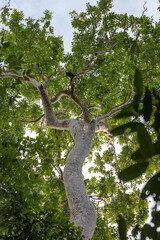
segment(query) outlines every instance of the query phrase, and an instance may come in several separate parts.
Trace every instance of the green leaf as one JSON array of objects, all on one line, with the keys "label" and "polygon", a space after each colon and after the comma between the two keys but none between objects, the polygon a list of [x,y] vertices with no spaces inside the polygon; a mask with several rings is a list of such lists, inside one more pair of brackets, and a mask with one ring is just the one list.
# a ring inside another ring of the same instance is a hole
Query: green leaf
[{"label": "green leaf", "polygon": [[3,99],[6,93],[6,89],[0,86],[0,97],[2,97],[2,99]]},{"label": "green leaf", "polygon": [[118,175],[119,179],[125,181],[129,181],[139,177],[140,175],[144,173],[147,168],[149,164],[149,162],[140,162],[142,163],[138,163],[131,166],[121,171]]},{"label": "green leaf", "polygon": [[150,179],[146,184],[143,189],[141,193],[141,197],[142,199],[146,199],[147,197],[151,195],[156,194],[156,197],[159,197],[160,195],[160,172],[156,174],[151,178]]},{"label": "green leaf", "polygon": [[154,122],[152,126],[153,126],[156,132],[159,132],[160,126],[160,113],[158,108],[154,115]]},{"label": "green leaf", "polygon": [[137,112],[138,112],[139,108],[139,104],[141,99],[139,97],[137,93],[135,95],[132,103],[134,107],[134,111]]},{"label": "green leaf", "polygon": [[29,81],[28,77],[26,76],[24,76],[24,79]]},{"label": "green leaf", "polygon": [[10,97],[9,100],[9,106],[12,106],[13,102],[14,104],[15,99],[12,97]]},{"label": "green leaf", "polygon": [[152,112],[152,97],[151,92],[148,88],[145,92],[144,98],[143,101],[143,108],[142,110],[145,121],[148,122],[150,119]]},{"label": "green leaf", "polygon": [[158,139],[157,142],[156,141],[153,145],[153,156],[156,155],[160,154],[160,139]]},{"label": "green leaf", "polygon": [[160,211],[153,211],[152,214],[152,221],[155,225],[156,226],[160,226]]},{"label": "green leaf", "polygon": [[22,74],[24,76],[26,71],[24,70],[26,69],[23,69]]},{"label": "green leaf", "polygon": [[147,236],[149,239],[154,239],[155,233],[155,228],[149,225],[150,224],[145,224],[142,229],[141,234],[141,240],[145,240]]},{"label": "green leaf", "polygon": [[119,214],[117,222],[118,226],[118,229],[120,240],[125,240],[128,238],[126,237],[127,233],[126,222],[122,216],[120,215]]},{"label": "green leaf", "polygon": [[142,162],[146,160],[147,159],[145,155],[143,155],[143,153],[140,148],[132,154],[131,157],[132,160],[138,162]]},{"label": "green leaf", "polygon": [[142,153],[144,157],[149,158],[153,155],[153,147],[151,138],[149,134],[145,128],[143,124],[141,124],[140,126],[139,124],[138,131],[138,139],[140,146],[140,150]]},{"label": "green leaf", "polygon": [[140,228],[138,224],[137,224],[133,230],[132,231],[133,236],[136,237],[139,232],[140,232]]},{"label": "green leaf", "polygon": [[135,116],[136,112],[135,112],[133,104],[130,104],[129,106],[120,111],[120,113],[118,113],[115,117],[115,119],[124,118],[128,117]]},{"label": "green leaf", "polygon": [[134,108],[134,111],[137,112],[138,112],[139,104],[141,100],[141,98],[143,94],[143,82],[140,70],[138,69],[136,69],[135,72],[134,83],[135,93],[134,98],[132,103]]},{"label": "green leaf", "polygon": [[3,45],[4,40],[4,36],[2,36],[1,39],[1,44]]},{"label": "green leaf", "polygon": [[19,73],[15,70],[13,70],[12,73],[17,74]]},{"label": "green leaf", "polygon": [[142,72],[138,69],[135,70],[135,75],[134,82],[135,92],[137,93],[137,97],[140,99],[142,97],[143,93],[143,81],[141,73]]},{"label": "green leaf", "polygon": [[146,153],[148,151],[146,148],[146,152],[142,151],[142,149],[140,148],[131,155],[132,160],[134,161],[141,162],[147,160],[147,159],[159,154],[160,154],[160,139],[158,139],[157,142],[153,143],[150,147],[151,149],[150,153],[149,151],[147,156]]},{"label": "green leaf", "polygon": [[32,71],[32,69],[28,69],[26,72],[26,75],[30,75],[30,74]]},{"label": "green leaf", "polygon": [[141,123],[132,122],[128,122],[130,123],[127,123],[113,129],[111,130],[113,131],[111,131],[114,136],[123,134],[124,133],[126,129],[130,128],[131,130],[131,132],[137,131],[138,127]]},{"label": "green leaf", "polygon": [[6,42],[2,44],[5,49],[9,47],[11,43],[10,42]]}]

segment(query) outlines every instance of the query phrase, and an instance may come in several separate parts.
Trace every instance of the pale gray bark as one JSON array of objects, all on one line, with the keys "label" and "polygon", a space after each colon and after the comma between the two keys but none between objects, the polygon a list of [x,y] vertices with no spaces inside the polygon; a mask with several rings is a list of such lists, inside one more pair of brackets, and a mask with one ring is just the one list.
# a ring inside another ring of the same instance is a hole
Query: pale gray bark
[{"label": "pale gray bark", "polygon": [[83,230],[83,235],[85,236],[85,240],[91,239],[93,235],[95,229],[96,223],[96,212],[94,207],[88,196],[85,185],[83,180],[82,171],[82,166],[85,159],[89,153],[91,149],[94,134],[95,130],[95,123],[90,124],[80,121],[72,120],[69,125],[69,130],[75,142],[75,144],[73,148],[70,152],[67,158],[67,161],[65,165],[63,176],[64,183],[70,210],[70,222],[74,222],[75,226],[80,226]]},{"label": "pale gray bark", "polygon": [[41,94],[42,104],[43,102],[44,111],[47,123],[47,126],[55,129],[65,130],[68,129],[69,125],[69,121],[70,123],[71,119],[59,120],[58,120],[54,111],[53,110],[52,104],[50,99],[47,94],[46,90],[44,89],[42,85],[41,84],[38,88]]}]

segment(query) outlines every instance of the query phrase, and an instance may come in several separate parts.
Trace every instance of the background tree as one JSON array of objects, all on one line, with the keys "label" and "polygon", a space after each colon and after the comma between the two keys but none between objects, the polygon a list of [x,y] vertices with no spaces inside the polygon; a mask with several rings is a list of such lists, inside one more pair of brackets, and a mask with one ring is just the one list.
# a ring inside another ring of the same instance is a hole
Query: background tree
[{"label": "background tree", "polygon": [[[153,87],[159,92],[159,81],[160,71],[159,67],[160,51],[159,41],[160,25],[144,15],[145,9],[140,18],[115,13],[111,12],[112,1],[100,0],[96,6],[87,5],[87,12],[79,14],[72,12],[72,25],[75,29],[71,54],[63,54],[63,39],[54,36],[53,29],[50,24],[51,18],[51,13],[46,11],[43,18],[36,20],[31,18],[25,19],[22,12],[5,8],[1,14],[1,21],[4,27],[0,32],[1,40],[0,53],[1,63],[0,82],[1,102],[1,139],[2,143],[1,162],[3,168],[1,181],[2,209],[2,220],[1,235],[2,239],[34,238],[43,239],[75,239],[81,239],[80,232],[68,223],[68,216],[70,211],[70,221],[82,228],[85,239],[118,239],[118,231],[116,221],[126,220],[127,228],[131,232],[137,225],[142,226],[147,217],[148,210],[146,201],[140,199],[140,192],[137,184],[141,184],[152,175],[154,171],[159,171],[159,158],[155,156],[148,167],[146,173],[128,184],[123,182],[116,177],[119,172],[132,164],[131,155],[138,149],[137,140],[134,132],[128,137],[126,132],[119,137],[118,142],[123,146],[120,154],[116,155],[115,142],[110,129],[128,122],[133,116],[129,115],[124,118],[114,118],[114,114],[131,104],[132,100],[138,98],[138,102],[142,97],[142,92],[137,95],[135,82],[139,83],[136,68],[140,69],[144,80],[144,86]],[[83,182],[82,167],[84,161],[90,162],[94,163],[90,170],[92,177]],[[36,132],[36,139],[25,137],[26,127]],[[102,156],[100,154],[103,144],[107,147]],[[157,135],[152,128],[152,137],[154,142]],[[64,182],[67,198],[66,198],[62,181]],[[138,122],[142,120],[136,116]],[[46,119],[47,126],[43,125]]]}]

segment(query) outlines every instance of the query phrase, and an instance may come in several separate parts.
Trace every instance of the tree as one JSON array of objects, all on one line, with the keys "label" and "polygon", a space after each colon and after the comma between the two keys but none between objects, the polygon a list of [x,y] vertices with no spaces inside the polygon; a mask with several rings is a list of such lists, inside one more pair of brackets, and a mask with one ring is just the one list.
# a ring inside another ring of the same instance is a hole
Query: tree
[{"label": "tree", "polygon": [[[153,87],[159,92],[159,82],[160,70],[159,66],[160,52],[159,39],[160,25],[145,15],[145,9],[140,18],[111,12],[112,0],[100,0],[96,6],[87,5],[87,11],[78,15],[74,10],[71,14],[72,18],[72,25],[75,29],[72,48],[72,53],[64,54],[63,49],[63,42],[61,37],[55,37],[51,22],[51,13],[47,10],[39,21],[31,18],[25,19],[23,13],[16,10],[12,11],[6,7],[1,13],[1,21],[4,27],[0,32],[1,40],[0,52],[1,64],[0,76],[1,108],[1,138],[2,144],[1,163],[3,168],[1,181],[2,185],[2,228],[1,233],[2,239],[65,239],[82,239],[80,232],[68,222],[67,213],[70,212],[70,222],[81,228],[85,239],[118,239],[118,234],[116,222],[121,223],[125,218],[127,225],[127,229],[131,231],[138,225],[142,226],[148,215],[148,209],[146,200],[140,200],[140,191],[137,185],[146,181],[155,171],[159,171],[159,160],[156,156],[148,167],[145,174],[127,184],[116,177],[122,170],[132,164],[131,154],[137,149],[136,134],[132,131],[131,135],[127,137],[127,132],[123,132],[118,141],[122,146],[122,152],[117,157],[112,129],[131,120],[133,116],[129,114],[121,118],[114,118],[115,114],[130,107],[133,100],[142,98],[143,93],[135,89],[142,89],[137,87],[140,71],[145,81],[144,86]],[[97,175],[83,181],[82,168],[86,158],[90,161],[94,158],[94,165],[89,170]],[[25,137],[26,124],[28,129],[36,132],[36,139]],[[99,152],[103,145],[108,143],[108,147],[101,157]],[[153,130],[152,135],[153,141],[156,136]],[[139,123],[142,118],[136,117]],[[47,124],[44,126],[45,119]],[[110,170],[105,169],[109,166]]]}]

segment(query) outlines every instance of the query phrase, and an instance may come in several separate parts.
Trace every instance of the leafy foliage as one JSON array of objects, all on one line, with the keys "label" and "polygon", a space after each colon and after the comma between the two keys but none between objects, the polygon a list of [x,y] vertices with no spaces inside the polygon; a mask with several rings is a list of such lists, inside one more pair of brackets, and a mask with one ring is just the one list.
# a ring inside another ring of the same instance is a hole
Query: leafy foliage
[{"label": "leafy foliage", "polygon": [[[159,95],[157,93],[156,89],[153,89],[152,92],[147,88],[145,92],[143,100],[141,102],[143,88],[142,80],[139,73],[136,77],[135,73],[135,80],[134,84],[136,91],[136,95],[141,97],[136,99],[136,108],[134,108],[136,114],[132,114],[129,116],[139,116],[139,117],[143,116],[145,123],[150,120],[154,123],[150,125],[154,130],[157,136],[156,142],[152,143],[152,137],[150,133],[146,129],[145,125],[141,123],[135,122],[129,122],[112,130],[113,134],[123,134],[127,128],[131,128],[131,132],[137,131],[137,137],[139,145],[138,150],[133,153],[131,157],[134,162],[139,162],[121,171],[118,176],[121,180],[125,181],[129,181],[134,179],[138,177],[145,172],[150,162],[151,165],[152,158],[156,155],[159,155],[160,146],[159,137],[160,131],[159,122],[156,118],[156,113],[160,112],[160,107],[159,103],[160,99]],[[159,219],[158,203],[160,200],[160,172],[158,172],[153,176],[151,177],[142,190],[141,197],[143,200],[152,195],[156,203],[152,211],[152,220],[151,220],[154,225],[154,227],[146,223],[142,228],[138,228],[138,231],[141,231],[141,239],[145,239],[148,237],[154,239],[159,239],[159,233],[157,229],[160,225]],[[120,221],[119,228],[120,226],[120,239],[125,238],[121,234],[121,230],[123,233],[123,227],[125,226],[125,222]],[[142,111],[137,107],[141,103],[143,104]],[[124,115],[120,113],[118,117],[128,117]],[[132,106],[135,101],[135,96],[131,104]],[[157,104],[153,105],[154,107],[152,109],[152,102]],[[121,111],[124,112],[124,110]]]},{"label": "leafy foliage", "polygon": [[[66,157],[73,146],[73,141],[68,132],[48,129],[38,122],[43,113],[37,90],[28,81],[28,77],[32,77],[42,83],[49,77],[48,93],[51,98],[60,91],[69,88],[69,80],[65,73],[70,71],[76,74],[82,72],[76,79],[75,90],[77,96],[88,105],[91,118],[114,112],[107,119],[108,125],[113,128],[112,133],[116,137],[112,140],[100,133],[95,134],[92,151],[86,161],[91,165],[89,170],[92,175],[85,180],[87,190],[97,209],[97,224],[93,239],[126,239],[128,230],[135,237],[141,230],[141,240],[148,236],[159,240],[157,229],[159,225],[159,213],[156,205],[152,212],[152,220],[154,227],[144,223],[148,215],[147,197],[153,195],[156,202],[159,197],[159,187],[160,111],[159,82],[160,68],[160,48],[159,43],[160,27],[159,23],[144,15],[139,18],[125,14],[117,14],[111,11],[112,1],[108,0],[100,0],[96,6],[87,5],[86,12],[80,13],[72,12],[72,25],[75,30],[72,45],[72,52],[64,55],[62,38],[54,36],[54,30],[51,24],[51,13],[46,10],[42,19],[36,20],[31,18],[25,19],[23,13],[5,7],[1,13],[1,22],[3,26],[0,32],[0,60],[1,64],[0,73],[0,135],[1,143],[0,150],[1,178],[1,218],[0,235],[1,239],[82,239],[79,231],[69,223],[69,212],[62,180],[62,171]],[[54,104],[54,109],[59,119],[71,118],[82,119],[81,108],[64,96]],[[1,75],[10,70],[17,76],[20,72],[25,81],[13,76],[4,79]],[[25,136],[26,128],[35,133],[35,138]],[[121,152],[116,155],[115,138],[121,146]],[[148,181],[141,193],[137,185]],[[90,63],[94,53],[94,62]],[[119,111],[118,115],[112,116]],[[84,71],[89,64],[89,68]]]}]

